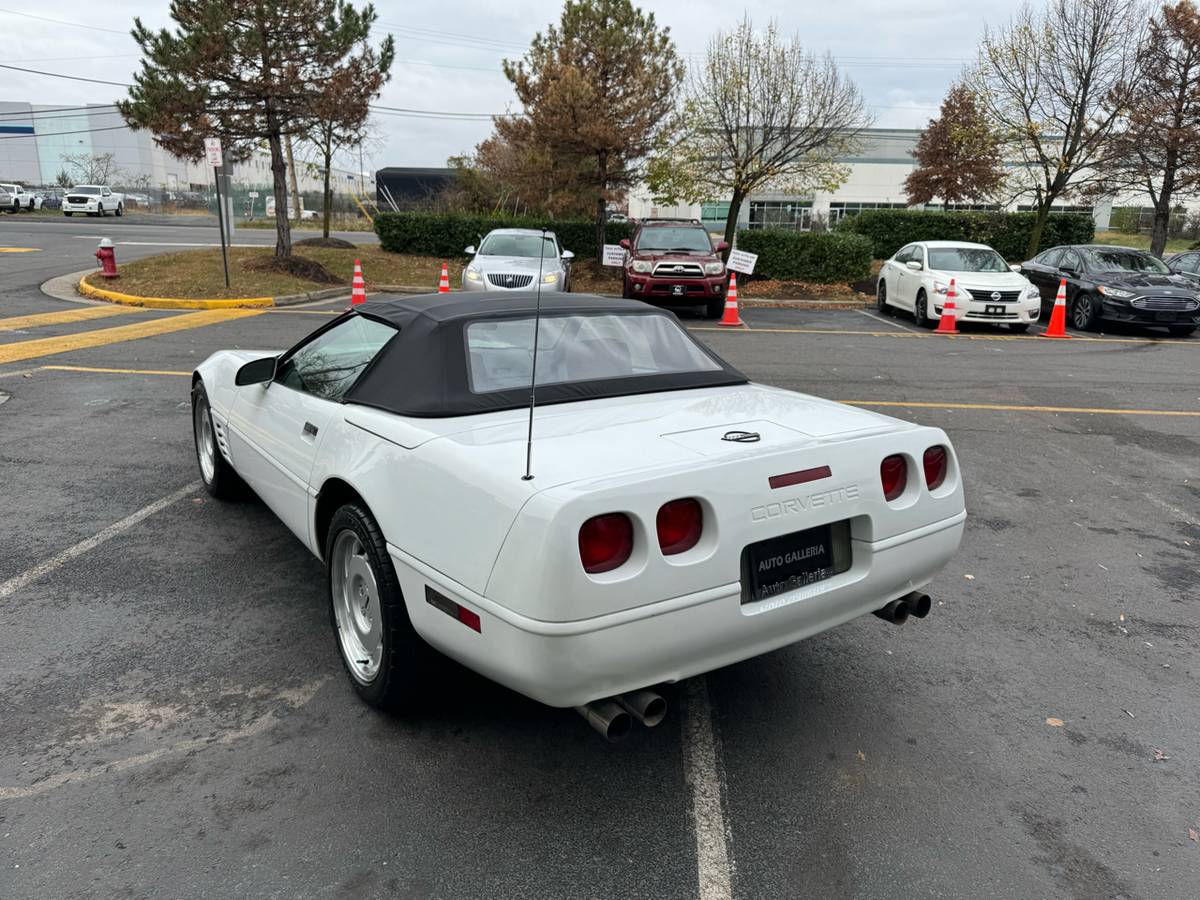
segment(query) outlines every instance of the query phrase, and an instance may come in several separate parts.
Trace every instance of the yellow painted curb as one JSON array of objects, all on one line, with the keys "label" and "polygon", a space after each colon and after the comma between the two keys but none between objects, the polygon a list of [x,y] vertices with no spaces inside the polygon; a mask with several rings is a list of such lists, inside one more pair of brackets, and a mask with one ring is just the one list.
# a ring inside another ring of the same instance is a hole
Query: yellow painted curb
[{"label": "yellow painted curb", "polygon": [[193,299],[146,297],[125,294],[98,288],[90,284],[85,276],[80,279],[78,286],[79,293],[88,297],[125,305],[159,309],[181,309],[204,310],[256,307],[274,307],[274,297],[241,298],[237,299]]}]

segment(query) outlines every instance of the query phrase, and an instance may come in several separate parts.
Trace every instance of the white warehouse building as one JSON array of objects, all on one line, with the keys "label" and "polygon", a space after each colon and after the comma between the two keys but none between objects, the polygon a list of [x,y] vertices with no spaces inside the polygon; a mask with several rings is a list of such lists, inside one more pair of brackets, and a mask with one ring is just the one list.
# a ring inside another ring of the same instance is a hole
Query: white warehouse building
[{"label": "white warehouse building", "polygon": [[[916,167],[912,153],[922,132],[916,129],[870,129],[864,132],[859,154],[838,160],[849,167],[849,178],[833,193],[817,192],[803,196],[772,192],[756,192],[745,201],[738,216],[739,228],[788,227],[804,230],[835,224],[840,219],[866,209],[909,208],[904,191],[904,179]],[[630,193],[628,215],[633,218],[660,217],[699,218],[713,230],[722,230],[730,207],[728,202],[672,206],[656,203],[643,186]],[[1098,230],[1108,230],[1113,206],[1144,206],[1149,202],[1143,197],[1131,196],[1123,202],[1076,205],[1065,203],[1055,204],[1054,211],[1090,214],[1094,217]],[[951,208],[985,210],[1021,210],[1031,208],[1024,203],[1009,204],[961,205]],[[1189,208],[1196,206],[1196,198],[1190,198]]]}]

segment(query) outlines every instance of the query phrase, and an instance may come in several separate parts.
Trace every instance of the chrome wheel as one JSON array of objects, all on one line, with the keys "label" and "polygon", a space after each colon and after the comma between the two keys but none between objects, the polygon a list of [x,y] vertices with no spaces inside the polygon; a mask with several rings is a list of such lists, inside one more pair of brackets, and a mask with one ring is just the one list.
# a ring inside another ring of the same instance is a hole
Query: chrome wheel
[{"label": "chrome wheel", "polygon": [[362,542],[353,530],[344,528],[336,537],[330,557],[332,603],[340,646],[347,668],[355,679],[362,684],[370,683],[379,672],[383,654],[383,626],[378,583]]},{"label": "chrome wheel", "polygon": [[193,406],[194,430],[198,461],[205,484],[212,484],[215,476],[216,466],[216,452],[212,421],[207,402],[204,396],[198,396]]}]

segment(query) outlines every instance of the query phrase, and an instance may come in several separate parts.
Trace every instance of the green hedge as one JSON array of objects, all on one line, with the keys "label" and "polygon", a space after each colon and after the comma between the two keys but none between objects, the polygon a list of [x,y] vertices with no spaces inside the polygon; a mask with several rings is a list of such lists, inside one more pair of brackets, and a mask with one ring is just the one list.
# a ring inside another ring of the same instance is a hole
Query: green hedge
[{"label": "green hedge", "polygon": [[[389,252],[448,258],[462,257],[464,248],[479,244],[481,236],[496,228],[536,228],[547,227],[555,233],[564,249],[572,251],[577,258],[593,258],[595,254],[594,222],[579,220],[550,221],[543,218],[442,213],[382,213],[375,218],[375,230],[379,237],[382,249]],[[606,242],[615,243],[632,236],[632,227],[627,223],[608,223],[606,227]]]},{"label": "green hedge", "polygon": [[849,283],[868,277],[872,259],[872,243],[865,236],[849,233],[820,233],[800,232],[788,229],[741,230],[737,237],[737,249],[759,254],[754,273],[756,277],[824,283]]},{"label": "green hedge", "polygon": [[[910,210],[867,210],[841,220],[836,233],[863,235],[871,241],[874,258],[888,259],[905,244],[920,240],[954,240],[975,242],[990,245],[1008,260],[1018,261],[1026,258],[1029,238],[1035,221],[1035,213],[914,211]],[[1094,236],[1094,222],[1091,216],[1074,214],[1057,213],[1049,216],[1041,237],[1040,250],[1063,244],[1090,243]]]}]

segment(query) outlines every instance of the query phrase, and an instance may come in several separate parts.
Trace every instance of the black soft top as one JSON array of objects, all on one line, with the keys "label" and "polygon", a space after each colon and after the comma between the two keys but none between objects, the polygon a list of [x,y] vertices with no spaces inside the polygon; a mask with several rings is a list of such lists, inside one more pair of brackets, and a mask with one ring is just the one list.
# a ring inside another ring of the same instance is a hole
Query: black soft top
[{"label": "black soft top", "polygon": [[[467,293],[377,297],[353,308],[347,315],[359,315],[397,327],[398,333],[382,348],[348,392],[343,401],[414,417],[448,417],[519,408],[529,405],[529,388],[476,393],[470,389],[465,328],[472,322],[530,318],[536,312],[536,297],[532,294],[505,292]],[[665,373],[537,385],[538,405],[693,388],[745,384],[748,379],[680,327],[682,334],[718,365],[711,371]],[[590,315],[655,316],[676,320],[672,313],[637,301],[605,298],[593,295],[548,293],[541,296],[541,317]]]}]

